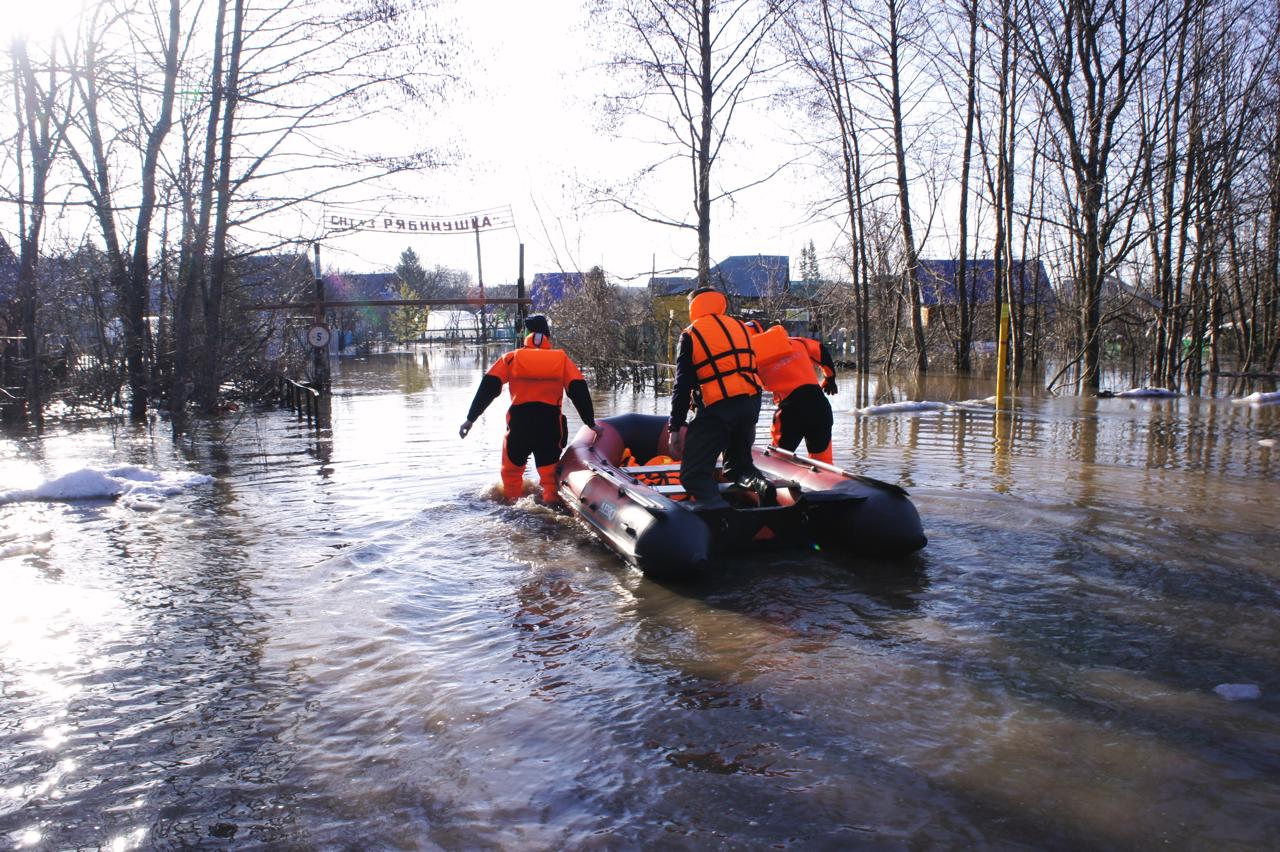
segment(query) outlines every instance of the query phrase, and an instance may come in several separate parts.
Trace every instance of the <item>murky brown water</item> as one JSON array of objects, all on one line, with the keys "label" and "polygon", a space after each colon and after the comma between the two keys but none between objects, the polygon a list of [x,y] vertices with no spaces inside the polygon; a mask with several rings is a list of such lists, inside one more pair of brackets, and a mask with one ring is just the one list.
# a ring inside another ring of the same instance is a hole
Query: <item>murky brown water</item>
[{"label": "murky brown water", "polygon": [[[332,433],[319,440],[281,411],[246,415],[173,443],[164,426],[68,429],[35,441],[0,440],[0,478],[46,478],[71,468],[120,464],[211,473],[215,481],[163,500],[156,511],[108,501],[0,504],[0,648],[0,837],[9,847],[268,846],[382,848],[707,848],[775,845],[805,848],[1273,848],[1280,831],[1280,454],[1280,411],[1201,399],[1030,399],[1002,418],[980,405],[912,414],[858,415],[852,378],[837,399],[836,463],[910,486],[931,542],[920,558],[894,565],[807,554],[744,561],[699,588],[657,584],[624,567],[572,521],[533,506],[493,503],[503,419],[497,403],[464,443],[455,433],[487,357],[458,349],[342,363]],[[932,377],[926,385],[870,386],[873,396],[962,400],[988,396],[991,387]],[[664,408],[651,392],[597,395],[603,413]],[[1212,691],[1224,682],[1258,685],[1260,700],[1228,702]]]}]

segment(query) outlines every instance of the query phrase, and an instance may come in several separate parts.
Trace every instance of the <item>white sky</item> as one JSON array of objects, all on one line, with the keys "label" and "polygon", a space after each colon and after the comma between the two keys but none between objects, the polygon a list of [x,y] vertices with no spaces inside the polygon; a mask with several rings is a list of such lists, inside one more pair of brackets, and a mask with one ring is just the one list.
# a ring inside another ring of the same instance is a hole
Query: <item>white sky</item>
[{"label": "white sky", "polygon": [[[597,96],[612,82],[600,67],[607,57],[590,24],[583,0],[505,0],[501,2],[461,2],[453,9],[474,61],[461,64],[473,94],[452,105],[441,118],[467,156],[452,167],[420,176],[413,189],[424,198],[421,212],[444,215],[511,204],[517,229],[482,235],[485,283],[514,282],[520,241],[526,245],[526,280],[539,271],[586,269],[600,263],[611,275],[643,283],[655,263],[658,270],[691,265],[697,257],[693,231],[650,225],[631,214],[589,206],[584,185],[622,180],[660,154],[657,147],[600,133]],[[808,239],[831,242],[833,227],[801,225],[808,197],[793,176],[783,175],[767,186],[745,192],[734,206],[722,203],[713,210],[712,261],[736,254],[784,254],[795,258]],[[361,269],[395,264],[402,249],[411,245],[427,266],[438,263],[475,272],[475,244],[473,235],[405,238],[398,235],[348,235],[329,241],[325,262]],[[740,165],[757,175],[796,155],[790,144],[779,143],[789,134],[778,117],[762,119],[749,164],[726,159],[719,167],[723,175]],[[658,205],[670,215],[692,220],[692,204],[685,170],[676,169],[673,181],[657,188]],[[745,130],[748,117],[740,116],[733,127]]]},{"label": "white sky", "polygon": [[[511,205],[517,229],[482,235],[484,281],[493,284],[515,282],[519,242],[526,244],[526,280],[541,271],[586,269],[599,263],[614,277],[642,284],[653,265],[660,271],[692,265],[697,254],[694,232],[649,224],[628,213],[589,206],[584,186],[622,180],[661,155],[657,147],[600,133],[598,96],[614,84],[600,67],[607,58],[604,36],[591,32],[586,0],[444,0],[445,14],[454,18],[461,51],[456,66],[470,89],[440,111],[403,110],[359,128],[361,146],[373,153],[393,153],[415,138],[448,143],[463,156],[446,167],[396,179],[395,189],[422,199],[397,213],[442,216]],[[806,205],[829,188],[796,169],[713,209],[712,262],[737,254],[783,254],[796,264],[800,248],[813,237],[822,255],[837,238],[835,226],[804,224]],[[426,266],[440,264],[476,273],[475,237],[360,234],[324,239],[321,258],[326,270],[375,271],[393,268],[403,248],[413,247]],[[727,182],[732,174],[757,177],[796,155],[787,116],[777,110],[755,117],[739,112],[733,130],[751,140],[750,148],[724,152],[715,172]],[[5,0],[0,40],[23,32],[39,40],[95,0]],[[651,184],[653,206],[675,218],[693,219],[687,168],[675,168],[667,184]],[[314,239],[323,210],[316,204],[276,225],[283,232],[294,228],[303,239]]]}]

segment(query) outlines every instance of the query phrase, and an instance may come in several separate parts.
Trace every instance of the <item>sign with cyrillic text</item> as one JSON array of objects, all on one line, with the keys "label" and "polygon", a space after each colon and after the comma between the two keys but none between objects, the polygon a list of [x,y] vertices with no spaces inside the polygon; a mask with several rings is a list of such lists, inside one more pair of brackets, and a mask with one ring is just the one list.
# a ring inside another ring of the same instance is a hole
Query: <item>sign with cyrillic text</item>
[{"label": "sign with cyrillic text", "polygon": [[510,206],[451,216],[409,214],[394,212],[376,212],[334,209],[325,209],[325,229],[330,233],[349,231],[369,231],[402,235],[412,234],[431,235],[464,234],[505,229],[515,227]]}]

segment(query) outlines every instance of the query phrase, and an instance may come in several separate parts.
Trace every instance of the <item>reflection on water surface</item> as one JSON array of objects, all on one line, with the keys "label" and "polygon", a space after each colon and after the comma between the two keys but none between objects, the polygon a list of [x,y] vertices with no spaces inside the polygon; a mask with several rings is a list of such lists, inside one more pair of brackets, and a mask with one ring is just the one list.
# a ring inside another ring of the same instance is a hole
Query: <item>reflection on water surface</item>
[{"label": "reflection on water surface", "polygon": [[[524,502],[512,508],[492,502],[503,424],[496,404],[464,443],[455,434],[488,355],[461,348],[340,363],[332,432],[316,436],[281,412],[249,413],[172,441],[165,428],[87,427],[0,444],[0,491],[81,467],[125,464],[215,477],[144,510],[107,500],[0,504],[0,833],[11,847],[226,845],[515,847],[792,845],[891,848],[1024,845],[1040,848],[1265,848],[1280,831],[1280,599],[1277,461],[1280,411],[1205,399],[1020,398],[1014,411],[998,416],[982,402],[991,387],[940,376],[897,384],[841,380],[834,445],[837,464],[910,486],[931,543],[917,558],[896,564],[844,560],[837,554],[766,554],[725,568],[722,576],[699,585],[657,584],[624,567],[573,521]],[[864,417],[853,408],[906,397],[961,403],[938,411]],[[664,410],[652,391],[596,394],[602,413]],[[1212,691],[1221,683],[1257,684],[1259,700],[1228,702]]]}]

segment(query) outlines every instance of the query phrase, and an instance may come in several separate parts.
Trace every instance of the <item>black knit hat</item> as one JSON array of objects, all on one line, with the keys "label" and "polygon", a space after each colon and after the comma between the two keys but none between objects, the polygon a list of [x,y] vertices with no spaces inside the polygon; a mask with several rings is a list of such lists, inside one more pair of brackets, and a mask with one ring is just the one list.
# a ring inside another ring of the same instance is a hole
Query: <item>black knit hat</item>
[{"label": "black knit hat", "polygon": [[549,337],[551,336],[548,322],[546,316],[541,314],[535,314],[527,317],[525,321],[525,327],[528,332],[533,333],[539,333]]}]

